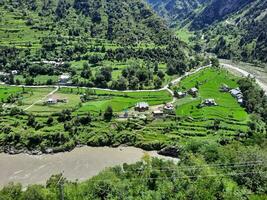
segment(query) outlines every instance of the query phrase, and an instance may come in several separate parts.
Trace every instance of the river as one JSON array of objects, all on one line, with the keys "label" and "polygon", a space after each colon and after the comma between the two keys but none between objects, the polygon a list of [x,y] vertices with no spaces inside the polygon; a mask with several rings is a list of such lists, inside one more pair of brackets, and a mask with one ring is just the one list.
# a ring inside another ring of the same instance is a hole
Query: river
[{"label": "river", "polygon": [[[1,153],[0,156],[0,188],[9,183],[10,182],[20,183],[25,187],[31,184],[45,184],[46,181],[51,175],[63,172],[64,176],[69,180],[76,181],[74,180],[83,181],[96,175],[101,171],[108,167],[111,167],[125,163],[131,164],[141,160],[142,157],[146,152],[140,149],[132,147],[120,147],[116,148],[102,147],[80,147],[82,148],[77,148],[70,152],[64,152],[64,153],[40,155],[39,156],[24,154],[12,155]],[[179,161],[175,159],[158,155],[154,150],[150,152],[147,152],[150,156],[162,158],[170,160]]]}]

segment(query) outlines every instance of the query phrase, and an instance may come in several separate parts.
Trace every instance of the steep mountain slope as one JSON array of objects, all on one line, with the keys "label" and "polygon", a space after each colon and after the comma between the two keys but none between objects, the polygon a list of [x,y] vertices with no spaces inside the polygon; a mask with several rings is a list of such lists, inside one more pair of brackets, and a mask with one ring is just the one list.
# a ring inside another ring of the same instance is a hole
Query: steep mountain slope
[{"label": "steep mountain slope", "polygon": [[[216,53],[220,58],[234,58],[249,61],[259,60],[267,63],[266,50],[267,52],[267,30],[266,26],[267,20],[267,0],[215,0],[207,1],[174,0],[148,0],[149,3],[153,5],[154,10],[162,16],[168,19],[172,25],[179,25],[175,28],[187,27],[192,32],[196,33],[195,42],[199,43],[203,43],[202,47],[206,46],[206,50]],[[180,20],[180,24],[176,22]]]},{"label": "steep mountain slope", "polygon": [[202,12],[193,19],[191,26],[192,29],[202,29],[212,24],[216,21],[220,21],[228,16],[237,12],[250,3],[254,1],[252,0],[213,0]]},{"label": "steep mountain slope", "polygon": [[137,43],[141,41],[160,43],[164,43],[169,39],[170,33],[162,20],[153,13],[145,3],[140,0],[128,0],[124,1],[116,0],[104,0],[100,1],[88,0],[47,0],[43,1],[39,0],[32,0],[28,1],[24,0],[0,0],[1,16],[1,28],[0,32],[1,38],[1,43],[6,37],[2,32],[9,33],[15,30],[9,30],[8,29],[9,16],[13,14],[15,17],[11,23],[15,23],[20,20],[24,20],[30,29],[34,30],[39,33],[43,31],[42,36],[46,31],[49,36],[51,32],[56,32],[66,36],[87,36],[118,41],[121,43]]},{"label": "steep mountain slope", "polygon": [[203,8],[203,6],[210,2],[210,0],[159,0],[147,0],[147,1],[158,14],[169,22],[170,24],[175,25],[179,25],[183,24],[186,19],[193,19],[197,12]]},{"label": "steep mountain slope", "polygon": [[267,48],[267,0],[257,0],[243,8],[239,10],[224,20],[218,23],[218,22],[208,28],[207,31],[202,31],[205,36],[205,41],[208,45],[210,50],[218,55],[223,58],[236,58],[241,59],[247,61],[259,60],[267,63],[267,56],[266,58]]}]

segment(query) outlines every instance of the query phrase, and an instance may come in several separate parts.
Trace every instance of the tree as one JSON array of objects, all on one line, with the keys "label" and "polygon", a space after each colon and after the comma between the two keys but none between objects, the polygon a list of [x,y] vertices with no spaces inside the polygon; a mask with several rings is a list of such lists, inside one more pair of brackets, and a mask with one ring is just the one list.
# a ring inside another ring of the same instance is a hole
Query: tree
[{"label": "tree", "polygon": [[29,115],[27,122],[27,125],[33,127],[36,125],[35,117],[33,115]]},{"label": "tree", "polygon": [[162,80],[158,77],[156,77],[154,81],[155,88],[161,88],[162,84]]},{"label": "tree", "polygon": [[25,84],[28,85],[33,85],[34,83],[34,79],[30,77],[27,77],[25,80]]},{"label": "tree", "polygon": [[211,59],[211,63],[213,67],[219,67],[220,64],[218,59],[216,58],[211,58],[210,61]]},{"label": "tree", "polygon": [[52,124],[54,120],[53,117],[49,116],[46,123],[48,124],[46,125],[51,125]]},{"label": "tree", "polygon": [[163,79],[165,77],[165,73],[161,70],[160,69],[157,73],[157,76],[161,79]]},{"label": "tree", "polygon": [[113,116],[113,110],[111,106],[108,106],[104,113],[104,120],[108,121],[112,121],[111,120]]}]

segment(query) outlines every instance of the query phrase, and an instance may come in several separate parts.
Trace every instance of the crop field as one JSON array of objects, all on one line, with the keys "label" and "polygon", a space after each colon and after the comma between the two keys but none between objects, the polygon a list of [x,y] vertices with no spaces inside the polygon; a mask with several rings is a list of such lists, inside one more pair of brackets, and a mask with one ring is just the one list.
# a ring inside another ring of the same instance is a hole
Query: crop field
[{"label": "crop field", "polygon": [[14,94],[21,92],[22,92],[22,89],[18,87],[14,87],[0,86],[0,100],[2,101],[6,100],[9,95]]},{"label": "crop field", "polygon": [[[176,114],[178,118],[176,121],[168,119],[154,121],[149,124],[140,132],[146,141],[151,141],[151,137],[158,141],[177,141],[180,143],[186,143],[189,139],[197,138],[205,141],[208,140],[218,140],[222,138],[232,138],[241,133],[246,133],[248,129],[247,123],[249,119],[248,115],[245,111],[229,93],[222,93],[218,90],[222,84],[226,84],[230,87],[233,88],[237,87],[237,78],[224,70],[212,69],[206,69],[196,74],[188,77],[182,80],[182,81],[178,86],[178,91],[186,91],[198,84],[199,86],[199,96],[196,98],[191,97],[190,95],[182,99],[178,99],[175,105],[176,107]],[[205,98],[213,98],[219,106],[197,108],[197,107]],[[218,123],[216,129],[214,123]]]},{"label": "crop field", "polygon": [[119,112],[131,108],[138,102],[144,101],[149,103],[151,105],[159,105],[171,101],[172,99],[171,95],[166,91],[150,92],[119,92],[96,90],[91,90],[92,93],[91,98],[93,99],[84,103],[81,102],[80,95],[85,93],[86,89],[80,88],[62,88],[54,94],[53,93],[52,97],[63,99],[64,98],[69,101],[66,103],[58,103],[54,105],[48,105],[44,104],[44,101],[49,98],[44,99],[50,92],[54,90],[53,88],[27,88],[27,92],[23,96],[20,103],[19,108],[24,109],[28,107],[38,100],[41,100],[26,111],[38,115],[50,115],[61,111],[65,109],[70,109],[75,110],[75,113],[80,114],[85,114],[89,112],[95,113],[104,112],[107,107],[111,106],[115,112]]},{"label": "crop field", "polygon": [[[150,92],[118,92],[98,90],[94,90],[91,92],[95,93],[91,96],[96,99],[94,99],[85,103],[83,103],[81,107],[77,110],[78,113],[82,113],[90,111],[91,112],[98,112],[103,111],[109,106],[111,106],[115,112],[119,112],[128,109],[132,107],[137,103],[143,101],[147,102],[151,105],[159,105],[172,100],[172,98],[170,94],[166,91]],[[66,94],[78,92],[78,93],[82,94],[86,90],[77,89],[76,90],[66,88],[62,88],[60,92]]]},{"label": "crop field", "polygon": [[[216,133],[211,128],[214,124],[215,119],[220,121],[219,128],[218,132],[223,135],[229,135],[229,136],[247,131],[247,124],[249,117],[244,108],[242,108],[234,97],[232,97],[230,93],[223,93],[219,91],[222,84],[227,84],[230,88],[234,88],[238,87],[237,82],[237,78],[226,71],[221,69],[206,69],[196,74],[186,78],[181,82],[179,86],[179,90],[187,91],[189,89],[198,85],[199,89],[199,95],[197,98],[187,97],[187,100],[178,100],[176,108],[176,115],[187,119],[182,122],[180,122],[179,126],[180,130],[183,134],[187,134],[186,132],[190,127],[192,130],[192,135],[201,135],[202,133],[209,132],[212,134]],[[209,98],[214,99],[218,105],[216,106],[198,108],[197,106],[204,100]]]}]

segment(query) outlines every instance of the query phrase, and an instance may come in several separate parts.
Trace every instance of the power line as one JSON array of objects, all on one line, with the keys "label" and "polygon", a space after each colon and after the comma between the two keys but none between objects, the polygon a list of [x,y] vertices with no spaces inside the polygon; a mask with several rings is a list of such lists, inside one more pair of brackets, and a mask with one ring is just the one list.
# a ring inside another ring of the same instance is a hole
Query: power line
[{"label": "power line", "polygon": [[[237,173],[219,174],[202,175],[192,176],[182,176],[164,177],[157,177],[155,178],[147,177],[129,178],[129,180],[173,180],[195,178],[199,178],[216,177],[223,177],[240,176],[245,175],[262,174],[266,174],[267,172],[260,172],[252,171],[250,172]],[[96,180],[92,180],[91,178],[91,181],[96,182],[104,181],[106,180],[110,180],[113,178],[106,178],[102,179],[103,178]],[[267,178],[267,176],[265,177],[264,175],[264,178]],[[122,178],[121,180],[123,180]]]},{"label": "power line", "polygon": [[[229,168],[242,167],[257,166],[261,166],[265,164],[267,162],[259,161],[257,162],[252,162],[242,163],[238,163],[220,164],[203,165],[193,166],[179,166],[181,167],[174,166],[172,169],[171,167],[158,169],[153,169],[151,170],[164,171],[178,171],[178,169],[190,170],[199,169],[203,169],[209,167]],[[144,169],[140,168],[138,169],[128,170],[128,172],[138,171],[142,171]],[[124,172],[126,172],[125,170]]]}]

